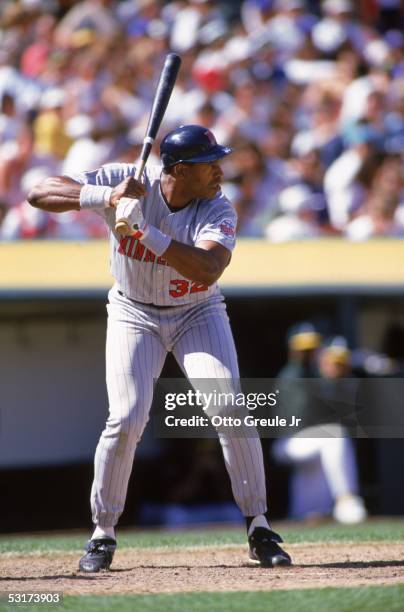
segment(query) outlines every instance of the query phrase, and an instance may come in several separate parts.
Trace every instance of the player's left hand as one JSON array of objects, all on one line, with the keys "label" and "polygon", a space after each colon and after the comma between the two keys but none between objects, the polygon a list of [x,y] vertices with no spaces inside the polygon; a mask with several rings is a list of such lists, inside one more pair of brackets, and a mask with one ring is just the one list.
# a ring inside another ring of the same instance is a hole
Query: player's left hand
[{"label": "player's left hand", "polygon": [[115,187],[112,191],[110,199],[110,206],[117,207],[120,199],[126,197],[124,198],[138,199],[146,195],[146,189],[144,185],[139,181],[130,176],[125,179]]}]

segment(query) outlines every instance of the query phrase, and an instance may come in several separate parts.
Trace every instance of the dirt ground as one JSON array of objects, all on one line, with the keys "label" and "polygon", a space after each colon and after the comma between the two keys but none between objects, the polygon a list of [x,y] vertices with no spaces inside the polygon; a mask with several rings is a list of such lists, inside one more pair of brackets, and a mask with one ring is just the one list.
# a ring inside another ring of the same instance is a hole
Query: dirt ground
[{"label": "dirt ground", "polygon": [[135,594],[204,591],[233,591],[313,588],[329,586],[388,585],[404,583],[404,544],[384,543],[365,544],[330,543],[325,544],[299,544],[284,546],[292,556],[294,564],[291,568],[268,569],[247,565],[247,548],[239,546],[206,547],[183,549],[125,549],[117,551],[111,571],[93,575],[82,574],[77,571],[77,554],[70,553],[17,555],[13,554],[2,554],[0,568],[0,591],[62,592],[66,594]]}]

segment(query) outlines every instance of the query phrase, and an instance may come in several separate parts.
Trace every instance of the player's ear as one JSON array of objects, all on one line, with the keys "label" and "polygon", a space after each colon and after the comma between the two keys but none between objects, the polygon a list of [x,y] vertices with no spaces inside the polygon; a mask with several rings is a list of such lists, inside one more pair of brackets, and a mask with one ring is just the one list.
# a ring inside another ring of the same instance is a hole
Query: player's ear
[{"label": "player's ear", "polygon": [[175,177],[183,179],[187,177],[188,172],[188,168],[186,164],[185,164],[180,163],[175,165],[173,169]]}]

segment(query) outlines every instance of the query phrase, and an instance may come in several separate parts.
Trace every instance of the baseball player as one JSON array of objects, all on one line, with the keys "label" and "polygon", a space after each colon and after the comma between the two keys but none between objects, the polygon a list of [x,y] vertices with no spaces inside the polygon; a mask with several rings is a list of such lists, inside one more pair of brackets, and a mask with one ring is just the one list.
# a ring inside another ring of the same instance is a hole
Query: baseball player
[{"label": "baseball player", "polygon": [[[185,125],[173,130],[162,141],[160,151],[162,166],[146,167],[143,183],[134,179],[135,166],[131,164],[113,163],[75,177],[56,177],[45,180],[32,190],[27,200],[34,206],[51,212],[90,209],[101,215],[109,226],[111,269],[116,282],[109,293],[106,353],[106,373],[109,402],[109,417],[96,449],[94,478],[91,494],[92,519],[96,526],[78,566],[82,572],[94,572],[109,569],[116,548],[115,527],[123,510],[136,447],[147,422],[153,394],[153,380],[159,377],[168,351],[172,352],[188,379],[225,379],[231,384],[239,378],[237,356],[225,306],[217,281],[229,263],[235,243],[236,216],[233,207],[219,189],[223,174],[218,160],[232,152],[230,148],[219,145],[209,130],[199,125]],[[235,500],[246,519],[251,562],[268,567],[291,564],[290,556],[279,546],[280,536],[272,531],[267,516],[265,479],[261,444],[258,437],[231,436],[220,430],[219,437]],[[122,237],[115,231],[116,207],[121,197],[140,198],[137,214],[138,230],[134,236]]]}]

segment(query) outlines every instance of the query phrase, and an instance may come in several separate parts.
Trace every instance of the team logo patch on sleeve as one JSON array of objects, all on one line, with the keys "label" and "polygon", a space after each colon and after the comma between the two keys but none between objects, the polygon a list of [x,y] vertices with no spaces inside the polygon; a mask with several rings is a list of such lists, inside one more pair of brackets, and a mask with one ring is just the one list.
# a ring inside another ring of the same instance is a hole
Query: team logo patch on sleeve
[{"label": "team logo patch on sleeve", "polygon": [[234,223],[230,220],[223,220],[219,226],[219,228],[222,234],[229,237],[234,237],[235,233],[235,228]]}]

